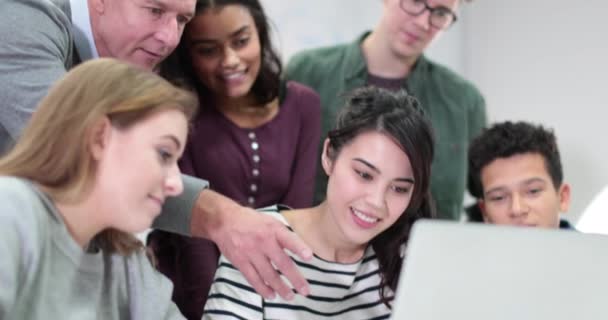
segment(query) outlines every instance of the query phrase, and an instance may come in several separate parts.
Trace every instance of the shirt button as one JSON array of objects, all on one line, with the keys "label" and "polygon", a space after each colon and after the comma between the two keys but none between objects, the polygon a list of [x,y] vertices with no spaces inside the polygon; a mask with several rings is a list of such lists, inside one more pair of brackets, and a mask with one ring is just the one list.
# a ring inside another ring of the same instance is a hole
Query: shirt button
[{"label": "shirt button", "polygon": [[253,169],[252,172],[253,176],[257,176],[255,177],[259,176],[260,173],[258,169]]},{"label": "shirt button", "polygon": [[253,197],[249,197],[248,199],[248,203],[251,205],[253,205],[255,202],[255,198]]},{"label": "shirt button", "polygon": [[251,148],[254,150],[258,150],[259,146],[260,145],[256,142],[252,142],[251,144]]},{"label": "shirt button", "polygon": [[253,160],[253,161],[257,163],[260,162],[260,158],[259,155],[255,154],[255,156],[254,154],[252,158]]},{"label": "shirt button", "polygon": [[250,185],[250,189],[252,192],[256,192],[257,190],[258,189],[256,184],[252,184]]},{"label": "shirt button", "polygon": [[254,132],[250,132],[248,135],[248,137],[252,140],[256,138],[256,136]]}]

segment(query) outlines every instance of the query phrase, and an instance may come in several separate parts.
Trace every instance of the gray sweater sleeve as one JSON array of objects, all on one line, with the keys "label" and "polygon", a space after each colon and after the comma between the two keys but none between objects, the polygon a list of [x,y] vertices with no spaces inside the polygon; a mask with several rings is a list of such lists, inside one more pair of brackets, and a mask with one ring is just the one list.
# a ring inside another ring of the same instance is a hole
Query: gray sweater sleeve
[{"label": "gray sweater sleeve", "polygon": [[190,231],[191,215],[199,195],[208,185],[207,181],[186,175],[182,175],[184,190],[180,196],[173,198],[168,198],[163,208],[161,213],[154,222],[153,227],[162,230],[186,235],[190,235]]},{"label": "gray sweater sleeve", "polygon": [[21,263],[20,250],[21,252],[17,223],[14,214],[9,214],[11,211],[16,212],[14,205],[4,194],[0,194],[0,234],[2,234],[2,241],[0,241],[0,267],[0,319],[5,319],[11,307],[14,303],[18,293],[18,286],[20,275]]},{"label": "gray sweater sleeve", "polygon": [[12,145],[31,116],[40,100],[44,97],[50,86],[54,83],[66,72],[66,68],[71,65],[72,55],[72,42],[69,18],[57,7],[49,1],[31,0],[18,0],[13,1],[0,1],[0,59],[0,100],[2,104],[0,111],[0,152]]},{"label": "gray sweater sleeve", "polygon": [[16,180],[3,178],[0,182],[0,233],[1,237],[0,246],[0,319],[6,319],[10,314],[12,306],[15,304],[26,276],[36,265],[40,251],[39,240],[44,232],[39,228],[40,224],[35,213],[28,204],[32,203],[33,199],[26,196],[32,192],[23,191],[24,185]]}]

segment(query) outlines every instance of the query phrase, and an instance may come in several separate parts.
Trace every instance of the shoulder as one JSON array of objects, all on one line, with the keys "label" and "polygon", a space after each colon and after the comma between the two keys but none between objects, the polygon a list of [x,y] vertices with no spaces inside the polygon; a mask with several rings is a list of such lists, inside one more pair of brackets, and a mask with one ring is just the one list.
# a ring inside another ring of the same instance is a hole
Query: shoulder
[{"label": "shoulder", "polygon": [[267,215],[276,219],[283,223],[285,226],[289,227],[289,224],[285,218],[281,213],[282,210],[289,210],[291,209],[287,206],[279,204],[275,204],[277,205],[274,205],[257,209],[258,212],[262,214]]},{"label": "shoulder", "polygon": [[41,200],[38,191],[29,181],[14,177],[6,177],[0,177],[0,224],[0,228],[10,228],[19,233],[25,233],[40,236],[43,228],[48,225],[47,220],[52,216],[48,214],[44,204]]},{"label": "shoulder", "polygon": [[428,70],[429,73],[436,82],[452,91],[458,92],[460,96],[468,100],[483,100],[482,94],[479,90],[473,83],[449,68],[447,66],[425,58]]},{"label": "shoulder", "polygon": [[8,192],[16,194],[23,193],[34,193],[34,189],[28,181],[17,177],[11,176],[0,176],[0,194],[8,193]]},{"label": "shoulder", "polygon": [[26,213],[32,210],[23,210],[31,206],[33,201],[37,199],[38,195],[34,186],[26,180],[16,177],[2,176],[0,179],[0,208],[2,209],[0,214],[6,215],[10,209],[17,209],[22,210]]},{"label": "shoulder", "polygon": [[[9,15],[14,18],[10,21],[21,21],[22,24],[26,23],[32,26],[43,25],[50,17],[52,21],[65,25],[71,25],[71,21],[69,3],[66,1],[55,0],[51,1],[29,0],[21,0],[19,1],[3,1],[0,7],[2,9],[0,15],[8,16]],[[5,24],[4,27],[10,27],[12,24]],[[41,17],[46,17],[47,20],[40,20]]]},{"label": "shoulder", "polygon": [[317,70],[321,71],[325,74],[328,67],[334,67],[341,62],[348,52],[351,50],[352,44],[346,43],[347,44],[342,44],[331,46],[305,50],[297,53],[289,60],[286,70],[288,77],[292,76],[296,78],[299,73],[308,73]]},{"label": "shoulder", "polygon": [[[65,1],[58,1],[22,0],[20,1],[0,1],[0,19],[10,21],[10,23],[4,23],[0,29],[1,38],[3,42],[17,46],[26,53],[21,52],[22,55],[30,56],[32,50],[38,54],[41,47],[45,49],[59,47],[60,53],[66,55],[71,48],[72,36],[71,28],[72,24],[68,6]],[[16,50],[10,46],[6,46],[4,50]]]},{"label": "shoulder", "polygon": [[292,104],[305,105],[307,113],[318,110],[320,113],[320,98],[318,93],[310,87],[306,85],[296,81],[287,81],[287,91],[285,100],[283,104]]},{"label": "shoulder", "polygon": [[351,43],[342,43],[337,45],[321,47],[310,49],[308,49],[298,52],[289,60],[295,63],[300,62],[314,62],[333,61],[348,52],[352,45]]},{"label": "shoulder", "polygon": [[14,252],[14,254],[20,256],[24,259],[28,260],[36,256],[41,249],[49,231],[49,220],[51,217],[34,186],[26,180],[13,177],[5,177],[0,177],[0,233],[5,241],[11,245],[10,250],[19,250]]},{"label": "shoulder", "polygon": [[305,97],[317,97],[318,99],[318,94],[310,87],[302,83],[295,81],[287,81],[287,96],[293,95],[294,96],[307,98]]}]

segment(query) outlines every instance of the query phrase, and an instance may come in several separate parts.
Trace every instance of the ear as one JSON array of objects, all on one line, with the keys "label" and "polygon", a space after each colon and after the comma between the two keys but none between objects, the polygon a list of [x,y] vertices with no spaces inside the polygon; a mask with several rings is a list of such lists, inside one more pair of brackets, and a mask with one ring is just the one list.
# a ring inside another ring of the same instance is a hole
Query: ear
[{"label": "ear", "polygon": [[570,201],[571,195],[571,189],[568,183],[562,183],[558,191],[558,195],[560,203],[560,211],[563,212],[567,212],[569,208]]},{"label": "ear", "polygon": [[481,212],[484,224],[485,223],[491,223],[488,217],[484,200],[483,199],[479,199],[477,203],[478,206]]},{"label": "ear", "polygon": [[321,163],[324,170],[327,176],[329,176],[332,170],[333,166],[333,162],[331,158],[329,157],[328,152],[330,152],[330,148],[329,144],[330,140],[327,137],[324,141],[323,146],[323,150],[321,156]]},{"label": "ear", "polygon": [[105,116],[95,123],[90,132],[88,144],[89,150],[92,156],[95,161],[99,161],[102,157],[109,144],[112,128],[111,124],[108,118]]}]

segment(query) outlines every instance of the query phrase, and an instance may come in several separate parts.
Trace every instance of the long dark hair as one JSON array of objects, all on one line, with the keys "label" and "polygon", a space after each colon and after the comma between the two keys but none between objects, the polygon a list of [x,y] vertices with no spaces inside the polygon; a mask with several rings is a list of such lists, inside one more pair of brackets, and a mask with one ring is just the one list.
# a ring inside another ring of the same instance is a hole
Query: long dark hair
[{"label": "long dark hair", "polygon": [[[215,8],[220,8],[229,5],[239,5],[247,8],[253,19],[257,30],[261,49],[261,63],[260,70],[254,83],[251,89],[258,105],[264,105],[278,97],[279,95],[282,67],[281,60],[272,43],[270,33],[270,24],[261,4],[258,0],[197,0],[196,6],[195,15],[199,15],[208,10]],[[160,75],[181,86],[185,86],[197,91],[200,97],[202,104],[213,99],[213,94],[202,84],[198,81],[191,64],[188,44],[183,39],[176,49],[160,66]],[[188,28],[186,24],[186,29],[185,34]]]},{"label": "long dark hair", "polygon": [[385,288],[390,288],[394,293],[396,289],[403,260],[400,254],[403,246],[407,244],[411,228],[414,222],[422,218],[433,218],[435,213],[429,187],[430,183],[431,167],[434,151],[434,139],[431,126],[424,114],[418,101],[403,90],[395,92],[373,87],[368,87],[355,90],[347,96],[345,106],[338,115],[336,128],[328,133],[329,143],[327,156],[331,159],[335,159],[343,146],[349,144],[355,137],[364,132],[375,131],[386,134],[394,139],[401,147],[407,155],[412,166],[415,184],[410,203],[405,211],[394,224],[370,241],[372,247],[377,255],[382,281],[380,285],[380,294],[383,301],[387,306],[393,297],[387,295]]}]

